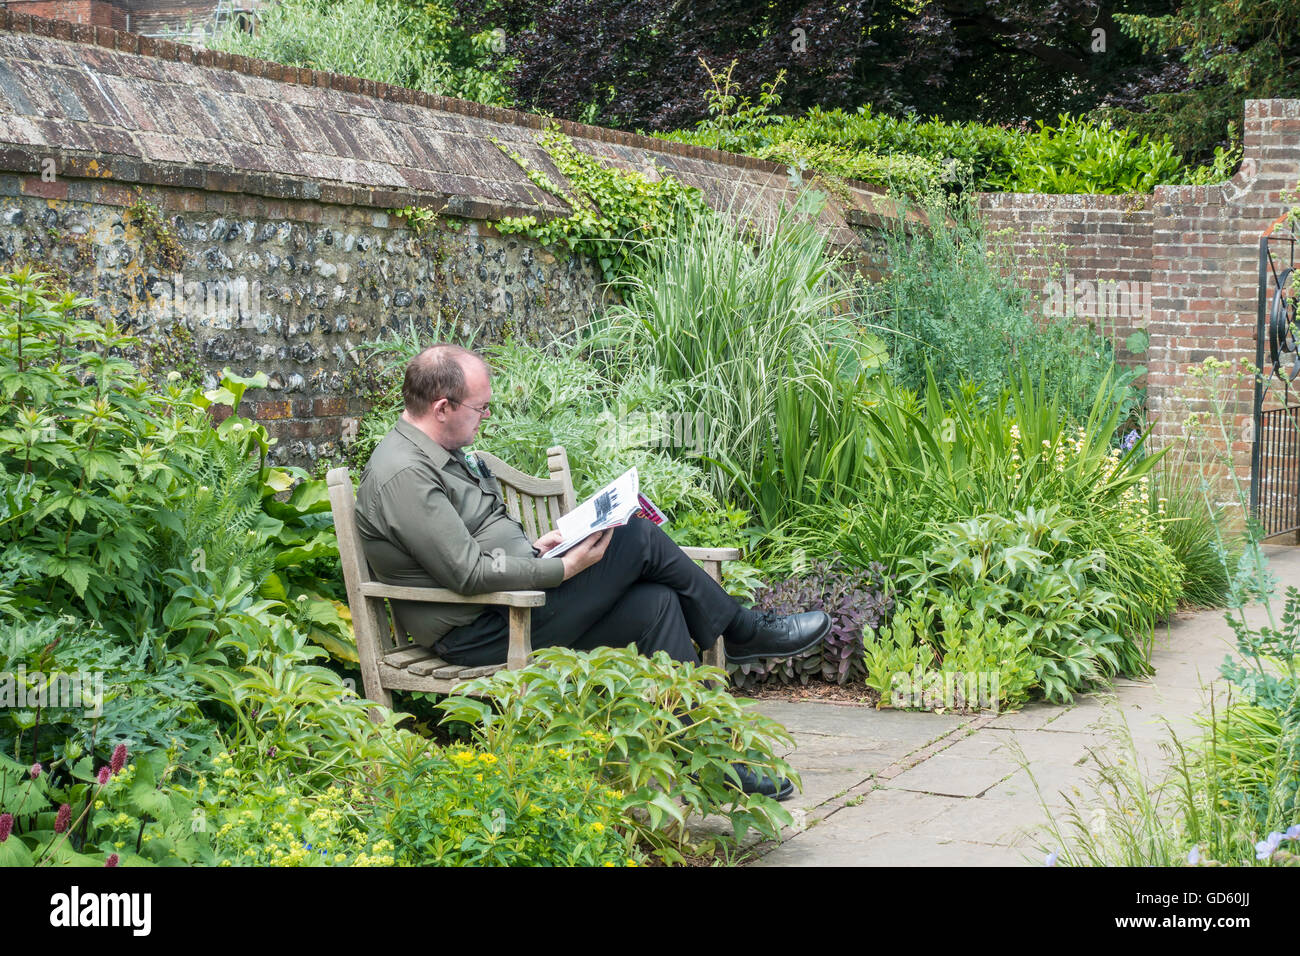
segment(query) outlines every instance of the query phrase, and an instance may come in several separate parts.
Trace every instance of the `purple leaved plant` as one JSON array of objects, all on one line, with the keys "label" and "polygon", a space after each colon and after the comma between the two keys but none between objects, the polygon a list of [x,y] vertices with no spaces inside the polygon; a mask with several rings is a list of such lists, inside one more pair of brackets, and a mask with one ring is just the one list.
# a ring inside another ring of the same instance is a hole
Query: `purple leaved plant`
[{"label": "purple leaved plant", "polygon": [[802,571],[759,590],[755,595],[754,609],[782,615],[807,611],[823,610],[831,617],[831,632],[819,647],[795,658],[766,661],[731,666],[733,681],[738,688],[747,689],[766,683],[807,683],[814,678],[841,685],[864,679],[863,640],[864,628],[877,629],[887,623],[894,610],[894,584],[883,565],[873,562],[865,569],[850,567],[836,557],[813,562]]}]

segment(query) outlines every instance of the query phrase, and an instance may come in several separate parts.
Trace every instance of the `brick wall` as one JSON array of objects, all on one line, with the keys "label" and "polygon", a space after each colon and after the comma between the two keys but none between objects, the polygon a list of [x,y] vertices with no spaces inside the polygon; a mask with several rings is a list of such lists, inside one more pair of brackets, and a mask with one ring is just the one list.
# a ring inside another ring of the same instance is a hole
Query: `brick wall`
[{"label": "brick wall", "polygon": [[[1138,310],[1116,317],[1112,329],[1122,338],[1139,327],[1148,330],[1148,404],[1155,421],[1154,443],[1183,453],[1184,426],[1190,412],[1209,413],[1211,402],[1187,373],[1208,358],[1255,362],[1259,240],[1295,202],[1282,196],[1300,182],[1300,101],[1271,100],[1246,102],[1243,164],[1228,183],[1197,187],[1158,187],[1152,194],[1128,196],[981,195],[981,216],[990,233],[1001,238],[1012,269],[1042,296],[1046,307],[1065,278],[1072,278],[1076,301],[1085,283],[1117,282],[1151,289]],[[1224,475],[1227,461],[1244,487],[1248,487],[1253,439],[1253,385],[1248,376],[1220,396],[1218,406],[1228,413],[1227,436],[1194,454],[1197,469]],[[1265,407],[1275,406],[1282,397],[1281,384],[1272,378],[1265,395]],[[1224,485],[1224,500],[1234,499]]]},{"label": "brick wall", "polygon": [[107,0],[6,0],[6,6],[15,13],[121,30],[126,29],[128,12],[124,3]]},{"label": "brick wall", "polygon": [[[1152,209],[1150,196],[1003,194],[980,194],[978,205],[990,244],[1004,260],[1004,269],[1038,297],[1045,315],[1072,315],[1089,322],[1120,343],[1149,325],[1152,301],[1151,268]],[[1135,362],[1146,359],[1120,348],[1120,360]]]}]

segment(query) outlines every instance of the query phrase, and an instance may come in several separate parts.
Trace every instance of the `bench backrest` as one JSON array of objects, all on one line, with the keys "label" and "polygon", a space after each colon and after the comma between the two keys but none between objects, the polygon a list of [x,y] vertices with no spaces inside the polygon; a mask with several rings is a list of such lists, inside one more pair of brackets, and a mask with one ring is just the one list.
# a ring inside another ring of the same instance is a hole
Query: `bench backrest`
[{"label": "bench backrest", "polygon": [[521,522],[530,538],[535,540],[554,528],[560,516],[575,508],[574,489],[566,450],[562,445],[547,449],[547,466],[551,477],[545,479],[527,475],[486,452],[476,452],[475,456],[486,463],[489,469],[501,484],[507,511],[512,517]]}]

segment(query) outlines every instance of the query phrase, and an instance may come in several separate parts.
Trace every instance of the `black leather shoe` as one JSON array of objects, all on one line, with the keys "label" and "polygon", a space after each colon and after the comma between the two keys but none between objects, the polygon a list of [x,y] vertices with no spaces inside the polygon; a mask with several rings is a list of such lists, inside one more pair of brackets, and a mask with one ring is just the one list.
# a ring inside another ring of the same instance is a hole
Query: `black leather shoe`
[{"label": "black leather shoe", "polygon": [[727,661],[743,663],[772,658],[790,657],[813,648],[827,636],[831,627],[830,616],[823,611],[811,611],[780,617],[770,612],[761,612],[754,637],[747,642],[736,644],[727,644],[725,650]]},{"label": "black leather shoe", "polygon": [[747,765],[740,763],[733,763],[732,767],[740,778],[742,792],[746,794],[758,794],[774,798],[777,802],[787,800],[794,792],[793,783],[787,778],[781,778],[779,784],[773,781],[771,777],[759,774]]}]

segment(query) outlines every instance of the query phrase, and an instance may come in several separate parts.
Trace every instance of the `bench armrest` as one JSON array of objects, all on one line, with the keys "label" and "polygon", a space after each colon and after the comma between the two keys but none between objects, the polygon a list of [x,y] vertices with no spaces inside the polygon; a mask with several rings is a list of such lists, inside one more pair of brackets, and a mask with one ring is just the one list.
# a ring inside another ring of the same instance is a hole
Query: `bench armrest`
[{"label": "bench armrest", "polygon": [[367,582],[360,585],[362,596],[402,600],[444,603],[501,605],[513,607],[534,607],[544,605],[546,597],[545,592],[538,590],[503,591],[466,595],[445,588],[420,588],[388,585],[376,582]]},{"label": "bench armrest", "polygon": [[741,550],[737,548],[715,548],[681,547],[682,552],[688,557],[697,561],[726,561],[739,560],[741,556]]}]

